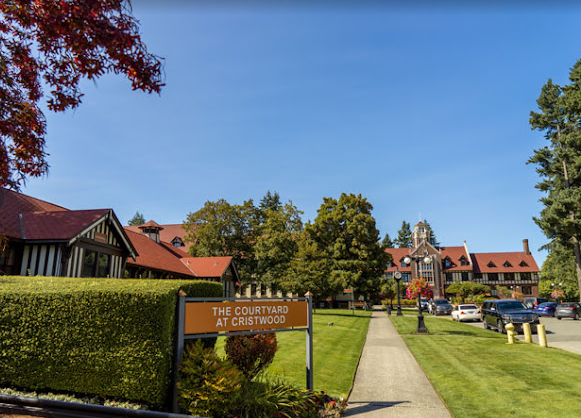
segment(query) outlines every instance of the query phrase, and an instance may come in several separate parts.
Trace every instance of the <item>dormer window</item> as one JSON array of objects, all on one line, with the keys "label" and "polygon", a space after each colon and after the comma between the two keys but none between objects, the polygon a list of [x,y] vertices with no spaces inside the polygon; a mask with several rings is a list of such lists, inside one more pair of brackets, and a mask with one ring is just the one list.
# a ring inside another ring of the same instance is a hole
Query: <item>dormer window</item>
[{"label": "dormer window", "polygon": [[451,267],[451,261],[449,257],[446,257],[444,260],[444,266],[447,268]]},{"label": "dormer window", "polygon": [[403,257],[402,259],[400,259],[401,266],[404,268],[409,266],[405,263],[404,258]]},{"label": "dormer window", "polygon": [[504,265],[502,265],[506,268],[511,267],[513,266],[509,263],[511,262],[505,261]]},{"label": "dormer window", "polygon": [[496,267],[496,266],[491,260],[487,265],[487,267],[492,268]]},{"label": "dormer window", "polygon": [[528,265],[523,259],[519,265],[519,266],[524,267],[528,267]]},{"label": "dormer window", "polygon": [[175,247],[181,247],[185,245],[180,237],[176,237],[172,240],[171,244]]},{"label": "dormer window", "polygon": [[468,261],[465,256],[463,256],[460,258],[460,262],[461,266],[467,266],[469,264]]}]

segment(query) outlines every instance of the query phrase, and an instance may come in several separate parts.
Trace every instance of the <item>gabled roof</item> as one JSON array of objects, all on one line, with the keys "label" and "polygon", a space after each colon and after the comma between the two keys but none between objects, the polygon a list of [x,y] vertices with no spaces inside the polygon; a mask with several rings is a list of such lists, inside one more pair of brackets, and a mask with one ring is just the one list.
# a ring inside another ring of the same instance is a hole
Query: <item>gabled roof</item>
[{"label": "gabled roof", "polygon": [[[471,254],[474,264],[474,270],[476,273],[525,272],[539,272],[539,269],[533,256],[524,252],[502,252],[500,253],[477,253]],[[504,267],[504,263],[508,261],[511,265],[511,267]],[[523,260],[528,266],[522,266],[521,264]],[[493,264],[497,267],[488,267],[489,263]]]},{"label": "gabled roof", "polygon": [[[186,243],[184,239],[186,233],[181,224],[155,224],[157,225],[163,228],[163,229],[159,231],[160,240],[167,243],[171,243],[175,237],[179,237],[185,243],[184,251],[187,252],[192,245],[191,243]],[[138,226],[126,226],[123,228],[137,233],[141,232]]]},{"label": "gabled roof", "polygon": [[128,227],[124,227],[128,237],[139,254],[135,260],[127,259],[127,265],[136,265],[186,276],[194,276],[193,272],[186,267],[174,253],[167,248],[167,246],[158,244],[147,236],[136,232],[131,231]]},{"label": "gabled roof", "polygon": [[392,265],[385,271],[392,272],[397,270],[403,272],[411,272],[411,266],[403,267],[402,268],[400,260],[404,258],[410,254],[411,248],[389,248],[385,250],[385,251],[392,256]]},{"label": "gabled roof", "polygon": [[153,228],[161,230],[165,229],[160,225],[155,222],[156,221],[150,220],[149,221],[142,224],[137,227],[139,229],[149,228]]},{"label": "gabled roof", "polygon": [[470,263],[470,255],[466,253],[465,247],[461,246],[457,246],[453,247],[438,247],[442,253],[442,261],[447,257],[449,257],[451,261],[451,267],[446,267],[443,262],[442,268],[444,272],[461,271],[472,271],[472,265],[468,265],[462,266],[461,261],[462,256],[465,257],[467,262]]},{"label": "gabled roof", "polygon": [[63,207],[38,199],[4,188],[0,188],[0,203],[0,232],[8,237],[21,239],[20,222],[18,215],[22,213],[58,211],[68,211]]},{"label": "gabled roof", "polygon": [[232,261],[232,257],[226,256],[228,257],[190,257],[182,258],[181,261],[194,273],[196,277],[205,278],[220,278],[226,271],[226,270],[230,265]]},{"label": "gabled roof", "polygon": [[87,210],[40,212],[35,212],[23,213],[19,223],[21,235],[19,238],[28,240],[61,241],[70,240],[80,233],[90,225],[100,219],[110,211],[110,209],[99,209],[95,210]]}]

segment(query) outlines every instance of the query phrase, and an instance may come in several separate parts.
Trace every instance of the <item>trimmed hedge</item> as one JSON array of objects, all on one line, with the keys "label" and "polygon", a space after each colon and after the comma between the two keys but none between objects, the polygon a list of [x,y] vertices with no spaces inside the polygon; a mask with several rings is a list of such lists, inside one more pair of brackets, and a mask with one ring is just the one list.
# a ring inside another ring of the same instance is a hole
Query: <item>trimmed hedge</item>
[{"label": "trimmed hedge", "polygon": [[131,400],[159,407],[168,404],[171,386],[177,294],[180,289],[193,297],[221,297],[222,284],[204,281],[154,280],[4,277],[0,280],[0,385],[35,390],[54,390]]}]

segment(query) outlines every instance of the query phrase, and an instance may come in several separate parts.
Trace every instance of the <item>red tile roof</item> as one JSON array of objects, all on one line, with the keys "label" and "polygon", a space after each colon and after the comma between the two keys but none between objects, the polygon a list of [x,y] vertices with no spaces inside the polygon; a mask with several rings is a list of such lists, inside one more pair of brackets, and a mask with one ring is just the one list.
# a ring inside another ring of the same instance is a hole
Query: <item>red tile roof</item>
[{"label": "red tile roof", "polygon": [[232,260],[232,257],[227,256],[225,257],[190,257],[182,258],[181,260],[197,277],[204,278],[220,278],[229,266]]},{"label": "red tile roof", "polygon": [[[497,253],[477,253],[471,254],[474,262],[474,271],[477,273],[488,273],[501,272],[505,273],[512,272],[539,272],[539,269],[533,256],[524,252],[501,252]],[[509,261],[511,267],[504,267],[505,262]],[[496,267],[487,267],[491,261]],[[526,266],[521,266],[522,262],[526,263]]]},{"label": "red tile roof", "polygon": [[139,255],[137,257],[135,261],[130,259],[126,260],[128,265],[136,265],[187,276],[194,277],[193,272],[187,268],[173,252],[168,250],[167,246],[158,244],[147,236],[130,230],[128,227],[124,227],[126,233]]},{"label": "red tile roof", "polygon": [[155,222],[156,221],[150,220],[149,221],[138,226],[137,228],[141,229],[146,228],[157,228],[160,230],[165,229],[160,225]]},{"label": "red tile roof", "polygon": [[411,266],[403,267],[401,265],[401,261],[399,261],[409,255],[412,249],[410,248],[389,248],[385,250],[385,251],[392,256],[392,263],[391,267],[386,270],[388,272],[392,272],[398,270],[404,272],[411,272]]},{"label": "red tile roof", "polygon": [[[458,246],[454,247],[439,247],[438,249],[442,251],[442,269],[447,272],[456,271],[472,271],[473,267],[469,264],[464,266],[461,265],[461,258],[463,255],[468,263],[470,263],[471,259],[470,255],[465,250],[464,246]],[[446,267],[444,261],[446,257],[449,257],[451,262],[451,267]]]},{"label": "red tile roof", "polygon": [[38,199],[19,193],[4,188],[0,188],[0,233],[12,238],[21,238],[20,224],[18,215],[26,213],[41,211],[67,211],[66,208]]},{"label": "red tile roof", "polygon": [[85,229],[108,213],[111,209],[100,209],[96,210],[87,210],[39,212],[22,213],[21,234],[20,238],[28,240],[70,240],[80,233]]},{"label": "red tile roof", "polygon": [[[185,246],[181,248],[187,253],[192,245],[191,243],[186,243],[184,238],[186,233],[181,224],[161,224],[163,225],[158,225],[164,228],[159,231],[160,240],[167,243],[171,243],[175,237],[179,237],[184,242]],[[139,233],[141,232],[138,226],[125,226],[124,229]]]}]

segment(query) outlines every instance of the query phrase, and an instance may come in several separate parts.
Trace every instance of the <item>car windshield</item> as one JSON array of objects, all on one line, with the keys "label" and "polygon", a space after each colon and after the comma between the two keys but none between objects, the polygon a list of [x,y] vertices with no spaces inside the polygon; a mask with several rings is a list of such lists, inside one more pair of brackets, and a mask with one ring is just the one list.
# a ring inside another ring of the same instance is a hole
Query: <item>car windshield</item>
[{"label": "car windshield", "polygon": [[525,305],[521,302],[517,301],[512,301],[508,302],[499,302],[498,305],[498,310],[500,311],[515,310],[528,310]]},{"label": "car windshield", "polygon": [[448,304],[450,303],[446,300],[435,300],[434,303],[438,305],[447,304]]},{"label": "car windshield", "polygon": [[477,306],[473,305],[460,305],[459,308],[460,309],[468,310],[469,309],[478,309]]}]

